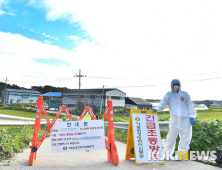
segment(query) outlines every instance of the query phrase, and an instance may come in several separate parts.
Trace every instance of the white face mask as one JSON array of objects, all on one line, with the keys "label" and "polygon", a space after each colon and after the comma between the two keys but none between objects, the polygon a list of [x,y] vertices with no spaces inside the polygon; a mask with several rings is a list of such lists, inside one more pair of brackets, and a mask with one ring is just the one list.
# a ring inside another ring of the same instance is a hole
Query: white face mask
[{"label": "white face mask", "polygon": [[174,92],[178,92],[179,88],[178,84],[177,86],[176,84],[174,87],[173,85],[173,90]]}]

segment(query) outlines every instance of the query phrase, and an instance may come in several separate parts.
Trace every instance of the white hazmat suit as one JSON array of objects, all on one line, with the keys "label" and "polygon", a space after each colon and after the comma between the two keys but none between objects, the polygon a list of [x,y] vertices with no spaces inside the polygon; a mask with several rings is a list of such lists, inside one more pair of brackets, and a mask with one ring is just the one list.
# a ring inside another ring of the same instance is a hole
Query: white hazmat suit
[{"label": "white hazmat suit", "polygon": [[[187,92],[183,91],[181,91],[181,85],[179,80],[178,79],[174,79],[171,83],[171,87],[172,91],[169,91],[163,98],[160,103],[155,110],[159,111],[163,110],[166,106],[167,104],[169,107],[170,115],[169,130],[166,141],[166,146],[165,144],[164,152],[169,151],[173,152],[175,149],[176,140],[179,133],[180,139],[178,149],[178,151],[183,151],[185,154],[189,149],[189,147],[192,136],[192,126],[190,122],[190,118],[196,118],[196,111],[193,105],[190,97]],[[178,84],[179,88],[179,92],[174,92],[173,89],[173,85],[176,85],[174,84]]]}]

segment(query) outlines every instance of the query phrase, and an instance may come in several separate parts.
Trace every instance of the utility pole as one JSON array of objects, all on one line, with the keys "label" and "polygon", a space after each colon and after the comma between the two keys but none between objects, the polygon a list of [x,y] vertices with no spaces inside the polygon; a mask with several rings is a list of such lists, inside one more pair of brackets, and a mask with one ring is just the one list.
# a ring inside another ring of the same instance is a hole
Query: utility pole
[{"label": "utility pole", "polygon": [[101,115],[102,107],[103,100],[104,90],[104,84],[103,86],[103,90],[102,94],[101,98],[102,96],[101,100],[100,113]]},{"label": "utility pole", "polygon": [[81,69],[79,69],[79,75],[75,74],[77,75],[73,77],[79,77],[79,102],[80,100],[80,91],[81,81],[81,77],[86,77],[86,75],[81,75]]},{"label": "utility pole", "polygon": [[92,107],[93,105],[93,90],[92,92]]},{"label": "utility pole", "polygon": [[51,89],[50,87],[50,91],[49,104],[49,110],[51,107],[50,106],[51,94]]},{"label": "utility pole", "polygon": [[5,105],[6,95],[6,89],[7,81],[9,81],[6,76],[6,79],[2,79],[5,81],[5,86],[4,99],[4,103]]}]

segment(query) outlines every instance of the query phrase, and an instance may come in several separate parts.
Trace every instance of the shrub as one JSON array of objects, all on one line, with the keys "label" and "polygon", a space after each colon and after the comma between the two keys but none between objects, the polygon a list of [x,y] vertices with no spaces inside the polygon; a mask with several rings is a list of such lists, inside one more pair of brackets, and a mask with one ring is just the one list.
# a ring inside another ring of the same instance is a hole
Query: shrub
[{"label": "shrub", "polygon": [[212,119],[209,123],[197,121],[193,126],[193,135],[192,140],[190,146],[190,150],[199,151],[206,150],[210,151],[214,151],[215,150],[217,146],[221,146],[222,144],[222,121],[220,120],[214,120]]},{"label": "shrub", "polygon": [[78,101],[77,104],[77,108],[76,109],[77,113],[76,114],[80,116],[85,108],[85,103],[81,101]]},{"label": "shrub", "polygon": [[123,109],[124,113],[130,113],[130,111],[125,108]]},{"label": "shrub", "polygon": [[94,105],[92,105],[91,108],[94,114],[95,113],[100,112],[100,110]]},{"label": "shrub", "polygon": [[[29,145],[30,142],[32,142],[34,126],[12,126],[14,127],[5,128],[0,130],[0,142],[1,140],[0,147],[0,160],[3,159],[3,160],[11,157],[15,154],[13,153],[21,152],[23,148],[24,148]],[[41,127],[39,133],[40,138],[44,133],[47,128],[47,125],[40,125]]]},{"label": "shrub", "polygon": [[71,114],[75,114],[75,111],[73,110],[69,110],[70,115]]}]

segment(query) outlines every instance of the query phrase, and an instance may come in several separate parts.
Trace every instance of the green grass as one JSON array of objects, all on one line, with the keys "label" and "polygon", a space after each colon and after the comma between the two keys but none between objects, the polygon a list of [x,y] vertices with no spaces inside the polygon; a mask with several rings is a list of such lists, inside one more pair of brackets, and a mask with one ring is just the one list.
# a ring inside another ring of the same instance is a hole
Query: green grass
[{"label": "green grass", "polygon": [[[0,114],[2,114],[14,116],[29,118],[34,118],[35,120],[36,116],[36,112],[28,112],[24,111],[12,110],[6,110],[0,109]],[[56,114],[57,113],[53,113],[47,112],[47,114],[49,118],[50,119],[54,119],[54,118]],[[59,119],[63,119],[63,121],[69,118],[65,115],[61,115],[60,114]],[[79,119],[73,116],[72,117],[73,121],[77,121]],[[41,119],[45,119],[45,117],[43,113],[41,115]]]},{"label": "green grass", "polygon": [[[204,121],[209,122],[213,119],[222,120],[222,107],[212,107],[208,110],[197,110],[197,116],[200,121]],[[168,111],[161,111],[163,112],[158,112],[158,120],[161,121],[169,121],[170,119],[170,115]],[[114,115],[114,122],[129,122],[129,116],[123,115]]]},{"label": "green grass", "polygon": [[[12,157],[14,154],[15,153],[21,152],[23,148],[27,147],[32,140],[33,137],[34,127],[33,125],[30,125],[26,126],[16,126],[4,127],[0,126],[0,142],[2,147],[0,149],[0,161]],[[47,128],[47,125],[40,125],[39,138],[40,139],[45,132]]]},{"label": "green grass", "polygon": [[[197,117],[198,117],[200,121],[204,121],[208,122],[212,119],[215,119],[222,120],[222,111],[218,110],[208,110],[210,111],[205,110],[203,111],[197,111]],[[158,117],[159,121],[168,121],[170,117],[170,115],[166,113],[162,113],[164,114],[158,114]]]},{"label": "green grass", "polygon": [[8,105],[9,106],[21,106],[28,105],[33,106],[31,105],[37,106],[37,103],[13,103]]},{"label": "green grass", "polygon": [[[28,118],[36,118],[36,113],[27,112],[23,111],[11,110],[1,110],[0,108],[0,114],[10,115],[12,116],[16,116]],[[49,119],[53,119],[54,117],[55,116],[48,115]],[[43,113],[41,115],[41,119],[45,119],[45,117]]]},{"label": "green grass", "polygon": [[209,119],[215,119],[222,120],[222,111],[220,112],[197,112],[197,116],[199,117],[199,120],[208,122],[209,121],[211,120]]},{"label": "green grass", "polygon": [[129,116],[123,115],[116,115],[112,116],[114,117],[114,122],[129,122]]}]

